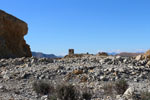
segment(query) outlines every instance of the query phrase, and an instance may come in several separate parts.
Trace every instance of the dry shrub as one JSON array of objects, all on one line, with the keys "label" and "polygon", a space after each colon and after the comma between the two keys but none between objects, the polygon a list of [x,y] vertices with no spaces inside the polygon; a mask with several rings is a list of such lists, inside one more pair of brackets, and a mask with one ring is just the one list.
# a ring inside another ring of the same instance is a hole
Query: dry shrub
[{"label": "dry shrub", "polygon": [[33,90],[38,94],[42,95],[46,95],[52,93],[54,91],[54,87],[47,82],[43,81],[37,81],[33,83]]},{"label": "dry shrub", "polygon": [[141,100],[150,100],[150,92],[146,91],[145,92],[141,92]]},{"label": "dry shrub", "polygon": [[112,82],[108,83],[105,83],[103,87],[101,88],[104,90],[104,94],[107,95],[113,95],[113,90],[114,86]]},{"label": "dry shrub", "polygon": [[62,100],[91,100],[92,94],[91,95],[90,91],[83,91],[80,89],[78,88],[77,90],[76,86],[74,86],[70,84],[64,83],[66,84],[55,85],[55,86],[51,84],[44,81],[36,81],[38,82],[34,82],[33,85],[33,89],[39,96],[39,94],[42,95],[48,95],[48,100],[59,100],[57,99]]},{"label": "dry shrub", "polygon": [[129,86],[126,80],[122,79],[121,79],[117,81],[116,80],[114,88],[117,93],[120,94],[124,94],[124,93],[128,88]]},{"label": "dry shrub", "polygon": [[84,99],[82,100],[91,100],[92,96],[92,94],[90,90],[86,88],[83,90],[82,89],[82,94],[81,98],[83,98],[80,100]]},{"label": "dry shrub", "polygon": [[75,86],[68,84],[70,85],[66,84],[61,85],[57,86],[57,90],[56,88],[57,92],[57,97],[61,100],[78,100],[78,97],[79,93]]}]

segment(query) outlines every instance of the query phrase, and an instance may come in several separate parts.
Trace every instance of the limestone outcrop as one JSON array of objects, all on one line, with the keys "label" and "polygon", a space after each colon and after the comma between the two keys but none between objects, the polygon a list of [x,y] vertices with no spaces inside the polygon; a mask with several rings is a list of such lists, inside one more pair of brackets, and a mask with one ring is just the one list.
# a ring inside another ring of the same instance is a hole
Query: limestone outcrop
[{"label": "limestone outcrop", "polygon": [[146,53],[144,55],[144,57],[150,59],[150,50],[146,51]]},{"label": "limestone outcrop", "polygon": [[24,57],[28,57],[32,56],[29,45],[25,43],[27,42],[24,40],[24,36],[27,34],[28,30],[27,24],[23,21],[1,10],[0,11],[0,58],[9,58]]}]

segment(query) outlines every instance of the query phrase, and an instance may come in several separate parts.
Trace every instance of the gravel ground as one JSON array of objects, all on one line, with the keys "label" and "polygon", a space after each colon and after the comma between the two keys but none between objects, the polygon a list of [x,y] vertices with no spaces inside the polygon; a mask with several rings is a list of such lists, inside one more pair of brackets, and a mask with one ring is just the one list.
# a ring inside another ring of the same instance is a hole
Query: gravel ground
[{"label": "gravel ground", "polygon": [[[81,88],[87,88],[91,90],[92,92],[92,100],[140,100],[139,97],[133,97],[133,94],[139,96],[140,96],[141,91],[149,91],[150,93],[150,73],[149,75],[150,69],[150,61],[145,59],[143,60],[138,60],[135,58],[128,57],[124,57],[116,56],[118,57],[109,56],[105,57],[87,55],[83,57],[67,58],[58,59],[36,58],[33,57],[29,58],[3,59],[0,60],[0,100],[47,100],[46,96],[42,95],[40,96],[36,94],[32,87],[33,83],[34,82],[38,80],[46,80],[44,81],[55,83],[53,84],[69,83]],[[129,87],[125,93],[121,95],[117,94],[114,90],[110,91],[112,93],[110,94],[105,94],[105,89],[103,88],[105,84],[109,83],[113,84],[120,79],[123,79],[127,81],[129,85]]]}]

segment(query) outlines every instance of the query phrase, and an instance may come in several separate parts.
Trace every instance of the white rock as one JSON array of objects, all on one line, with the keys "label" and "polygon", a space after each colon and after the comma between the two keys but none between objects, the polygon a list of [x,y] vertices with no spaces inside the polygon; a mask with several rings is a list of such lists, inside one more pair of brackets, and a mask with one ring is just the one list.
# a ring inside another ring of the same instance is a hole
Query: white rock
[{"label": "white rock", "polygon": [[120,59],[122,57],[120,56],[116,56],[116,59]]},{"label": "white rock", "polygon": [[41,100],[48,100],[48,95],[45,95],[41,97]]},{"label": "white rock", "polygon": [[134,96],[134,91],[135,91],[133,87],[129,87],[125,92],[123,95],[123,97],[124,97],[128,100],[132,100],[133,94]]},{"label": "white rock", "polygon": [[116,100],[126,100],[119,95],[116,95]]},{"label": "white rock", "polygon": [[142,59],[142,55],[137,55],[139,56],[135,56],[137,57],[134,59],[138,61]]},{"label": "white rock", "polygon": [[150,67],[150,61],[148,61],[146,65],[146,66]]},{"label": "white rock", "polygon": [[6,86],[0,85],[0,89],[4,89],[5,87]]}]

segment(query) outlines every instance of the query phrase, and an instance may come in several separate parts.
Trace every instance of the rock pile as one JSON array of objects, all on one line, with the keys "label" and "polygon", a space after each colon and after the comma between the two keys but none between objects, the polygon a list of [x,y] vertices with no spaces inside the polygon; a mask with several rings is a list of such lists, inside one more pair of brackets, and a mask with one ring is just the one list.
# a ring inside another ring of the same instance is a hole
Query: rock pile
[{"label": "rock pile", "polygon": [[28,30],[27,24],[19,19],[1,10],[0,11],[0,58],[8,58],[13,57],[11,58],[22,57],[30,57],[32,56],[29,45],[27,45],[24,39],[24,35],[26,35]]},{"label": "rock pile", "polygon": [[150,77],[150,61],[146,59],[141,60],[137,60],[131,57],[124,57],[116,56],[118,57],[111,56],[107,56],[105,57],[97,56],[86,55],[82,57],[72,58],[53,59],[41,58],[33,58],[35,57],[27,58],[5,59],[1,59],[0,62],[0,98],[2,98],[2,100],[8,100],[12,98],[16,99],[27,100],[25,99],[34,100],[41,100],[42,97],[40,97],[34,92],[32,87],[32,83],[37,80],[44,80],[53,82],[54,84],[63,82],[67,82],[78,86],[81,88],[89,88],[92,92],[93,90],[92,100],[110,100],[111,96],[105,95],[104,94],[103,88],[102,88],[104,84],[114,82],[120,79],[125,79],[129,84],[129,88],[125,93],[124,95],[117,95],[117,94],[113,96],[114,100],[127,100],[122,98],[124,98],[124,97],[128,98],[128,93],[132,92],[130,88],[134,88],[136,91],[140,91],[138,92],[134,92],[134,93],[138,94],[141,91],[145,91],[148,89],[150,89],[150,85],[149,81]]},{"label": "rock pile", "polygon": [[100,52],[96,55],[101,56],[107,56],[109,55],[105,52]]},{"label": "rock pile", "polygon": [[137,57],[135,58],[138,62],[138,60],[142,60],[146,59],[150,60],[150,50],[147,51],[142,55],[135,56]]}]

